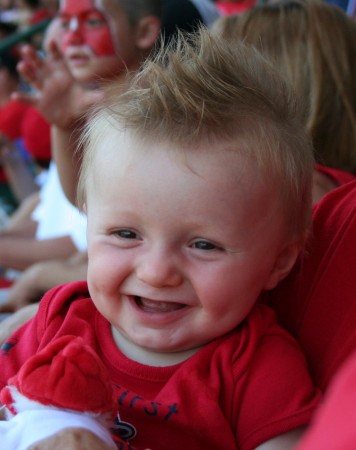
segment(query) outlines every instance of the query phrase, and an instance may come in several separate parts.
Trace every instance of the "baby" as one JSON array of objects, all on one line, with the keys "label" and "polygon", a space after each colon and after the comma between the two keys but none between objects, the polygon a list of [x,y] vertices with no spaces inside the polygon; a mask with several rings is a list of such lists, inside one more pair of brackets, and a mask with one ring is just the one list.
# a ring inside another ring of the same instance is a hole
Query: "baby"
[{"label": "baby", "polygon": [[88,282],[78,282],[54,288],[42,299],[37,316],[14,334],[11,341],[13,345],[0,355],[0,388],[37,349],[62,334],[74,334],[82,337],[97,353],[108,369],[120,412],[111,431],[119,449],[241,449],[293,448],[320,399],[310,379],[304,358],[297,344],[276,322],[274,313],[258,301],[261,292],[272,288],[289,273],[305,240],[310,221],[313,160],[311,145],[304,132],[294,100],[284,82],[256,52],[241,45],[231,45],[202,28],[196,35],[180,36],[175,44],[158,52],[135,77],[126,93],[115,84],[109,90],[106,103],[93,113],[81,141],[84,155],[78,189],[78,202],[88,216]]}]

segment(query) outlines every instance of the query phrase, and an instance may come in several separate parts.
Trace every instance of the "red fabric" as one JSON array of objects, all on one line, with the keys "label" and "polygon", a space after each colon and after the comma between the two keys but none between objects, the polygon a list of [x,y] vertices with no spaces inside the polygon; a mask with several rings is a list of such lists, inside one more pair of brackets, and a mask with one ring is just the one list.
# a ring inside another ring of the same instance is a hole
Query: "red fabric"
[{"label": "red fabric", "polygon": [[313,424],[297,448],[297,450],[354,450],[356,446],[355,409],[356,395],[356,352],[349,359],[342,367],[328,390],[324,403],[321,407],[316,416]]},{"label": "red fabric", "polygon": [[7,278],[0,277],[0,289],[3,288],[7,288],[9,287],[13,284],[13,280],[5,279]]},{"label": "red fabric", "polygon": [[22,127],[23,121],[29,108],[32,108],[28,105],[17,101],[11,101],[7,103],[7,104],[0,108],[0,132],[6,135],[9,139],[13,140],[22,136]]},{"label": "red fabric", "polygon": [[19,138],[23,138],[25,149],[32,155],[34,159],[42,163],[48,163],[51,158],[51,149],[50,126],[40,113],[32,106],[16,101],[12,101],[0,109],[0,131],[12,140]]},{"label": "red fabric", "polygon": [[27,151],[32,155],[35,160],[45,163],[50,161],[51,157],[51,148],[50,125],[35,108],[32,108],[27,111],[23,125],[23,130],[24,144]]},{"label": "red fabric", "polygon": [[225,1],[217,2],[215,3],[218,10],[222,15],[231,15],[240,13],[255,6],[256,2],[256,0],[237,0],[239,1],[231,2],[223,2]]},{"label": "red fabric", "polygon": [[351,181],[352,181],[356,180],[356,175],[353,174],[348,172],[337,169],[332,168],[318,164],[316,164],[315,167],[316,170],[328,176],[334,180],[338,185],[342,185]]},{"label": "red fabric", "polygon": [[356,261],[356,181],[352,181],[326,194],[315,206],[313,213],[313,233],[307,247],[307,251],[299,261],[291,273],[275,290],[270,292],[269,301],[276,310],[280,320],[296,337],[306,354],[314,380],[324,390],[342,363],[356,347],[356,305],[355,301],[356,283],[355,269]]},{"label": "red fabric", "polygon": [[151,367],[131,361],[120,352],[113,341],[110,324],[98,313],[88,295],[86,282],[75,282],[52,290],[42,298],[39,312],[35,318],[20,329],[4,344],[0,353],[0,387],[6,384],[8,378],[14,375],[27,358],[43,348],[54,339],[62,335],[71,334],[81,336],[97,353],[109,371],[119,405],[117,427],[128,442],[124,448],[162,448],[199,450],[212,448],[251,450],[261,443],[288,430],[307,424],[319,400],[319,395],[312,385],[306,369],[305,359],[295,341],[276,324],[273,312],[263,305],[256,306],[247,319],[238,329],[208,344],[184,363],[168,367]]},{"label": "red fabric", "polygon": [[[85,344],[82,338],[66,335],[53,341],[38,353],[27,360],[16,375],[9,380],[9,386],[14,386],[23,396],[42,404],[82,412],[87,412],[100,414],[105,413],[115,413],[117,409],[109,376],[105,367],[91,347]],[[8,394],[9,390],[6,386],[1,392],[1,402],[11,409],[12,401]]]}]

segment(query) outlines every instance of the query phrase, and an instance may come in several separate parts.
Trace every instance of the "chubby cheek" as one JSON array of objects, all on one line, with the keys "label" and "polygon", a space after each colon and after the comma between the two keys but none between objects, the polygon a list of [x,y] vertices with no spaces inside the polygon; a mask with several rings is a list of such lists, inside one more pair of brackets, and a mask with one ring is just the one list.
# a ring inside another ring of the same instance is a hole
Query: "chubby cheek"
[{"label": "chubby cheek", "polygon": [[250,284],[243,275],[239,275],[237,271],[226,270],[208,279],[215,280],[205,285],[204,289],[200,291],[200,297],[204,307],[211,317],[231,325],[233,327],[237,325],[244,319],[251,309],[255,302],[259,292],[259,288]]},{"label": "chubby cheek", "polygon": [[120,298],[119,293],[120,283],[115,276],[110,264],[94,263],[96,264],[88,265],[88,286],[91,297],[97,309],[105,318],[111,322],[114,322],[113,318],[116,316],[120,308]]},{"label": "chubby cheek", "polygon": [[117,293],[126,277],[128,276],[129,270],[127,262],[125,258],[114,250],[109,246],[97,244],[92,244],[88,246],[88,256],[89,260],[88,267],[88,282],[96,292],[103,293],[107,295],[112,295]]}]

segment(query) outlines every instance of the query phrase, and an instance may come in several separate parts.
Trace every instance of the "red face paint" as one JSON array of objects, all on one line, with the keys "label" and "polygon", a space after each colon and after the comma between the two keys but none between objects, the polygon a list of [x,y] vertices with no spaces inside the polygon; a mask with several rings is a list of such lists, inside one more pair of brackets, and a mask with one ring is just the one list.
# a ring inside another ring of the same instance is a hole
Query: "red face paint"
[{"label": "red face paint", "polygon": [[109,26],[104,16],[94,5],[90,0],[62,0],[59,12],[64,33],[62,41],[62,51],[65,53],[68,47],[88,45],[96,56],[110,56],[115,55],[115,50]]}]

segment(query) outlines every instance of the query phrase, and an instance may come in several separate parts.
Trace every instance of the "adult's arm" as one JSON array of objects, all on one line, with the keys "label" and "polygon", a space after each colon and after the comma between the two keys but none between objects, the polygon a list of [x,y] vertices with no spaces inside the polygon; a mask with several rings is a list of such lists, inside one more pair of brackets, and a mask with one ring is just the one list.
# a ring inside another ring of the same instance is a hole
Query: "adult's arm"
[{"label": "adult's arm", "polygon": [[[13,312],[18,310],[29,304],[39,301],[43,294],[50,289],[55,286],[66,283],[79,280],[86,279],[87,269],[87,252],[77,252],[76,254],[67,259],[61,260],[53,260],[36,263],[22,273],[9,290],[6,300],[0,307],[0,312]],[[0,334],[1,336],[2,323],[0,323]]]},{"label": "adult's arm", "polygon": [[34,236],[37,228],[37,222],[32,219],[32,214],[35,209],[38,205],[40,201],[39,192],[37,191],[26,197],[8,219],[6,227],[2,232],[6,233],[11,230],[12,233],[18,233],[29,236]]},{"label": "adult's arm", "polygon": [[40,261],[50,260],[55,258],[60,259],[68,258],[77,252],[77,248],[69,235],[61,237],[49,239],[39,240],[35,237],[27,237],[16,235],[11,235],[11,233],[0,233],[0,266],[21,271]]},{"label": "adult's arm", "polygon": [[67,198],[72,204],[76,205],[76,191],[80,170],[82,153],[78,145],[78,138],[82,130],[83,121],[82,123],[77,122],[75,126],[66,128],[52,125],[51,130],[52,156],[56,163],[60,181],[63,191]]},{"label": "adult's arm", "polygon": [[88,430],[71,428],[72,429],[66,429],[47,439],[33,445],[27,450],[64,450],[62,449],[71,450],[112,450],[112,448]]},{"label": "adult's arm", "polygon": [[[34,317],[37,312],[39,305],[38,303],[35,303],[22,308],[9,316],[7,318],[0,322],[0,345],[6,341],[18,328],[33,317]],[[0,418],[1,421],[1,415]]]}]

